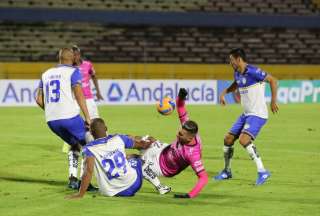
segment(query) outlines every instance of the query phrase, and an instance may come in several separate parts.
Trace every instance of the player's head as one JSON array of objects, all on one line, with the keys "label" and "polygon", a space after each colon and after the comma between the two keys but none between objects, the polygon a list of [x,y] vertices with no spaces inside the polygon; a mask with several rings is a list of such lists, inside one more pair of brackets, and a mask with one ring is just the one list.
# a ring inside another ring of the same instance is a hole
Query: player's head
[{"label": "player's head", "polygon": [[101,118],[96,118],[91,121],[90,128],[91,134],[93,135],[94,139],[102,138],[107,136],[107,127],[103,119]]},{"label": "player's head", "polygon": [[63,48],[59,50],[59,63],[62,64],[68,64],[73,65],[74,61],[74,54],[72,49],[68,48]]},{"label": "player's head", "polygon": [[187,144],[191,143],[194,138],[198,132],[198,127],[197,123],[191,120],[189,120],[184,123],[183,124],[181,128],[178,132],[177,137],[179,142],[184,145],[185,144]]},{"label": "player's head", "polygon": [[73,45],[72,47],[73,53],[74,51],[75,61],[77,64],[81,62],[81,53],[80,49],[77,45]]},{"label": "player's head", "polygon": [[238,48],[231,50],[229,53],[230,63],[232,67],[236,70],[239,70],[239,68],[241,64],[245,64],[246,60],[246,55],[244,50],[240,48]]}]

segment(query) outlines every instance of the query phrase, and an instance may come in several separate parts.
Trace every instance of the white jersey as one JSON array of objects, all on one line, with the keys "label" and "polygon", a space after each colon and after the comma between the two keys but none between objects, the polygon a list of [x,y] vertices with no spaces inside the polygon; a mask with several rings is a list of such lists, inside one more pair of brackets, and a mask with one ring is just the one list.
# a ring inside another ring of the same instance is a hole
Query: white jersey
[{"label": "white jersey", "polygon": [[133,185],[138,177],[136,170],[131,167],[126,157],[125,148],[132,148],[134,142],[128,136],[122,135],[110,135],[106,137],[98,139],[84,146],[83,151],[83,155],[86,157],[95,157],[95,174],[97,179],[97,183],[99,187],[99,191],[106,196],[113,196],[127,189],[132,185]]},{"label": "white jersey", "polygon": [[72,91],[72,86],[79,84],[81,85],[81,74],[78,68],[74,67],[70,65],[60,65],[49,69],[45,72],[42,75],[39,87],[43,89],[44,97],[45,115],[47,123],[49,121],[72,118],[80,114],[80,109]]},{"label": "white jersey", "polygon": [[251,65],[247,65],[246,71],[242,74],[236,70],[234,74],[234,78],[237,84],[239,91],[241,99],[241,104],[244,109],[244,115],[252,115],[260,117],[266,119],[268,118],[268,111],[266,103],[265,94],[265,84],[264,80],[267,75],[265,72],[258,68]]}]

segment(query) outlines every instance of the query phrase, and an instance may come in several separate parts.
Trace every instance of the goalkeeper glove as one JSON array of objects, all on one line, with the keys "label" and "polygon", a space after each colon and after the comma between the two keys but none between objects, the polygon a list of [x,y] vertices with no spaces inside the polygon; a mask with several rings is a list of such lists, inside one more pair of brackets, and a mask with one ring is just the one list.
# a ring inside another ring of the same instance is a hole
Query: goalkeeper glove
[{"label": "goalkeeper glove", "polygon": [[186,100],[186,98],[188,94],[187,90],[184,88],[180,88],[178,95],[178,97],[182,100]]}]

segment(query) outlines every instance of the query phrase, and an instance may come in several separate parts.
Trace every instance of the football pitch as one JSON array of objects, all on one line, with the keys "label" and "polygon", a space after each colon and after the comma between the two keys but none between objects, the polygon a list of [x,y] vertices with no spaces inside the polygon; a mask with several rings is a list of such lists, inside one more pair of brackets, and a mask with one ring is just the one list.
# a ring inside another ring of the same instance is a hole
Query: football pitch
[{"label": "football pitch", "polygon": [[[64,200],[65,196],[74,192],[66,188],[67,182],[67,155],[61,151],[63,143],[50,131],[45,122],[43,111],[35,107],[25,108],[0,108],[0,160],[0,216],[21,216],[28,215],[32,216],[93,215],[119,215],[142,216],[175,215],[181,216],[192,215],[238,215],[273,216],[286,215],[320,215],[320,104],[299,104],[295,105],[280,105],[280,112],[276,115],[271,114],[268,122],[262,130],[255,143],[265,165],[270,171],[272,176],[263,186],[253,186],[256,178],[256,167],[242,147],[236,142],[234,158],[232,162],[233,179],[221,182],[212,181],[212,177],[223,168],[223,159],[222,148],[224,135],[241,112],[241,108],[238,104],[225,107],[217,106],[188,106],[190,117],[198,123],[203,144],[203,161],[210,178],[208,184],[196,199],[173,199],[173,193],[189,192],[198,180],[190,167],[174,178],[162,178],[162,182],[172,187],[173,191],[165,196],[158,195],[150,184],[144,180],[142,188],[135,197],[127,198],[112,198],[104,197],[96,193],[87,193],[82,200]],[[154,106],[100,106],[99,110],[101,115],[106,121],[109,128],[109,133],[119,133],[137,135],[149,134],[165,142],[170,142],[174,140],[179,124],[176,112],[169,116],[159,116]]]}]

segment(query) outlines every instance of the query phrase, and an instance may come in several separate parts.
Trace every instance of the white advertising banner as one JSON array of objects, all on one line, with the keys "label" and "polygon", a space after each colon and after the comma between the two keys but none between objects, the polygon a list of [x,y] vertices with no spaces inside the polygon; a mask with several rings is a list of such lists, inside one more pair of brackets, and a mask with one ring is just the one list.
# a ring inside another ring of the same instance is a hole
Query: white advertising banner
[{"label": "white advertising banner", "polygon": [[[99,80],[100,89],[103,97],[104,97],[104,101],[100,101],[99,104],[116,105],[138,105],[155,104],[156,101],[163,97],[168,96],[172,98],[176,97],[180,88],[185,88],[189,91],[188,104],[217,104],[217,80]],[[37,80],[0,80],[0,106],[36,106],[35,99],[36,91],[39,81]]]}]

